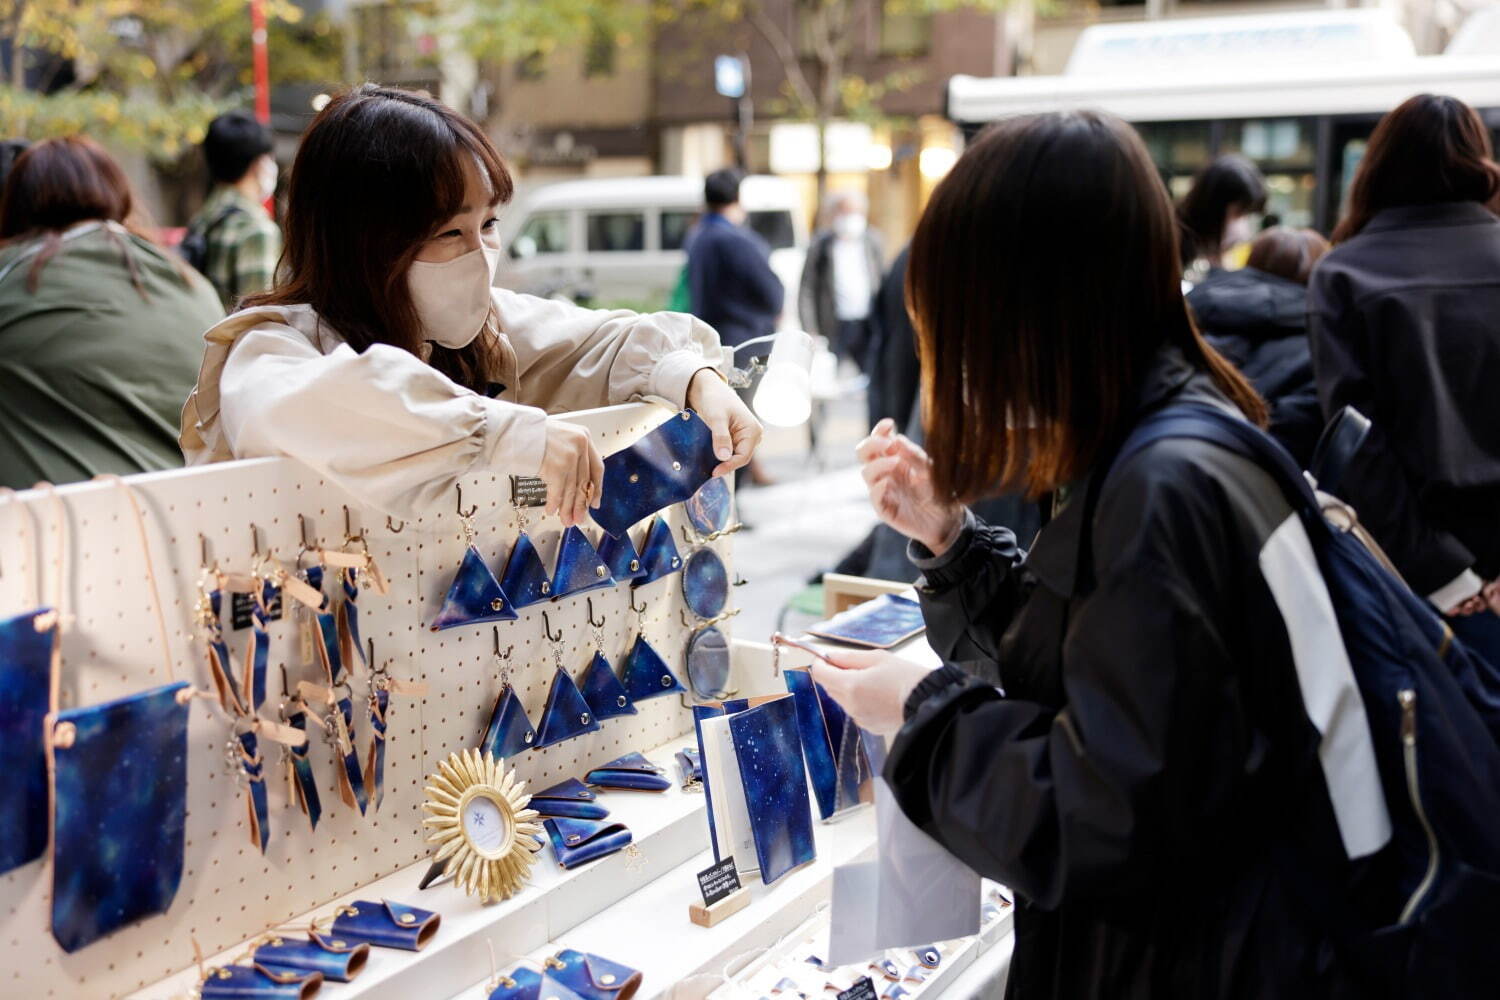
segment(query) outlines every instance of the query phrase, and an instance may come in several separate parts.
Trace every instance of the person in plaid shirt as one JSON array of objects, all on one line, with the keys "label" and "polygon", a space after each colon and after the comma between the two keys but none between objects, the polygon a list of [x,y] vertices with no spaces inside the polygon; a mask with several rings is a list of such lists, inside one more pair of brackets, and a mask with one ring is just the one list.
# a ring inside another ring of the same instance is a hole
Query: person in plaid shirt
[{"label": "person in plaid shirt", "polygon": [[271,288],[282,246],[282,233],[263,205],[276,189],[277,172],[269,130],[244,111],[232,111],[217,117],[210,125],[202,146],[214,186],[205,202],[189,224],[190,234],[201,234],[206,245],[203,270],[218,293],[225,309],[231,312],[242,297]]}]

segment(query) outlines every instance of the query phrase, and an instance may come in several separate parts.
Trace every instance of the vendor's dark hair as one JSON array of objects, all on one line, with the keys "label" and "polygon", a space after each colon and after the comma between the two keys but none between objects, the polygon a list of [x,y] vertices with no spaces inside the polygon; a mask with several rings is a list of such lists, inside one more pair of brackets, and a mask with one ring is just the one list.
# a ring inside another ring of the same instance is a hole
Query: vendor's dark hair
[{"label": "vendor's dark hair", "polygon": [[[1129,430],[1146,373],[1160,349],[1170,344],[1209,375],[1250,419],[1264,423],[1266,407],[1246,380],[1204,341],[1190,317],[1181,289],[1176,222],[1170,198],[1141,140],[1127,124],[1107,114],[1079,112],[1018,117],[994,124],[971,145],[933,194],[911,242],[906,295],[919,340],[926,438],[938,495],[969,499],[1003,490],[1023,490],[1033,497],[1075,480]],[[1078,275],[1089,275],[1086,295],[1079,291]]]},{"label": "vendor's dark hair", "polygon": [[[292,165],[284,224],[285,242],[277,286],[268,292],[246,299],[245,306],[308,304],[358,353],[379,342],[422,355],[425,341],[408,286],[408,270],[421,245],[464,206],[466,162],[477,162],[497,201],[508,202],[514,190],[511,174],[497,149],[477,126],[425,94],[367,84],[333,97],[310,125]],[[457,351],[432,344],[429,363],[459,384],[482,393],[497,372],[498,350],[493,336],[483,335]]]},{"label": "vendor's dark hair", "polygon": [[736,168],[723,168],[710,173],[705,180],[705,202],[710,209],[721,208],[738,202],[740,186],[745,175],[743,171]]},{"label": "vendor's dark hair", "polygon": [[254,162],[261,156],[272,152],[273,146],[271,132],[248,112],[237,110],[218,115],[209,125],[202,146],[207,166],[213,180],[222,183],[232,184],[241,180]]},{"label": "vendor's dark hair", "polygon": [[1328,241],[1315,230],[1308,228],[1297,229],[1275,226],[1261,232],[1250,244],[1247,266],[1305,286],[1316,263],[1330,248]]},{"label": "vendor's dark hair", "polygon": [[[147,228],[138,226],[130,186],[122,168],[101,146],[84,136],[47,139],[30,146],[14,160],[0,196],[0,239],[7,242],[40,237],[43,241],[27,272],[27,288],[35,293],[43,270],[62,248],[61,233],[77,224],[92,221],[117,222],[143,241],[155,243]],[[135,289],[146,299],[147,295],[133,257],[116,230],[114,234]],[[179,275],[188,280],[181,269]]]},{"label": "vendor's dark hair", "polygon": [[1258,168],[1249,159],[1237,154],[1225,154],[1214,159],[1196,175],[1189,190],[1176,207],[1181,228],[1181,256],[1184,267],[1198,257],[1216,255],[1222,246],[1227,212],[1234,207],[1243,212],[1261,211],[1265,206],[1266,192],[1264,180]]},{"label": "vendor's dark hair", "polygon": [[1347,213],[1332,235],[1336,244],[1359,234],[1376,213],[1391,207],[1472,201],[1492,206],[1500,192],[1500,171],[1492,157],[1492,144],[1488,130],[1475,110],[1457,98],[1422,93],[1407,100],[1382,118],[1373,132],[1350,189]]}]

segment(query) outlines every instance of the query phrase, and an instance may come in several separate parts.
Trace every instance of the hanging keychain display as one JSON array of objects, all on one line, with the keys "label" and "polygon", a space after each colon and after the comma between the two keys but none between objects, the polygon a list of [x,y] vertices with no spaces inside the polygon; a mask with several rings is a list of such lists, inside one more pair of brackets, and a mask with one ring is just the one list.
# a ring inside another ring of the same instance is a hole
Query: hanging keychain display
[{"label": "hanging keychain display", "polygon": [[[296,804],[309,821],[314,831],[321,816],[321,802],[310,758],[311,742],[305,738],[299,746],[282,745],[282,763],[285,767],[288,790],[288,801]],[[326,733],[326,722],[310,709],[300,694],[289,694],[286,670],[284,664],[281,668],[282,688],[279,715],[284,724],[306,736],[309,718]]]},{"label": "hanging keychain display", "polygon": [[555,668],[552,684],[538,726],[538,748],[544,748],[587,733],[598,732],[600,725],[582,694],[564,667],[563,633],[560,628],[554,635],[544,610],[543,615],[545,637],[551,642]]},{"label": "hanging keychain display", "polygon": [[501,588],[511,601],[513,609],[527,607],[544,601],[552,597],[552,584],[540,557],[526,530],[525,506],[513,495],[512,503],[516,518],[518,533],[502,575]]},{"label": "hanging keychain display", "polygon": [[565,529],[560,541],[552,584],[552,599],[556,601],[566,597],[601,588],[613,587],[615,582],[597,550],[578,526],[574,525]]},{"label": "hanging keychain display", "polygon": [[493,659],[497,667],[502,686],[480,743],[480,750],[498,759],[506,759],[536,746],[537,733],[528,718],[510,679],[510,658],[514,647],[509,645],[504,653],[500,653],[498,625],[494,629],[494,644]]},{"label": "hanging keychain display", "polygon": [[682,567],[682,562],[666,520],[659,516],[651,520],[641,552],[641,562],[644,571],[633,582],[633,586],[640,587],[654,582],[679,571]]},{"label": "hanging keychain display", "polygon": [[465,510],[462,504],[462,488],[457,486],[458,504],[456,509],[465,543],[465,553],[440,610],[430,627],[434,631],[478,623],[514,620],[518,617],[509,598],[475,546],[477,532],[474,523],[477,505]]},{"label": "hanging keychain display", "polygon": [[595,651],[579,685],[581,693],[597,719],[603,720],[623,716],[637,714],[637,710],[631,702],[624,686],[616,676],[604,652],[605,644],[603,628],[605,621],[601,616],[596,622],[591,597],[587,604],[589,616],[588,620],[595,646]]},{"label": "hanging keychain display", "polygon": [[636,636],[622,666],[622,681],[628,698],[633,702],[675,693],[687,693],[685,689],[667,664],[645,638],[645,621],[648,605],[635,603],[635,597],[631,595],[630,606],[637,616]]},{"label": "hanging keychain display", "polygon": [[388,739],[388,717],[391,694],[420,698],[428,693],[429,687],[425,681],[408,681],[390,675],[387,662],[375,660],[373,638],[368,643],[368,664],[380,663],[370,674],[368,704],[372,735],[365,772],[369,806],[373,810],[378,808],[383,800],[385,759]]}]

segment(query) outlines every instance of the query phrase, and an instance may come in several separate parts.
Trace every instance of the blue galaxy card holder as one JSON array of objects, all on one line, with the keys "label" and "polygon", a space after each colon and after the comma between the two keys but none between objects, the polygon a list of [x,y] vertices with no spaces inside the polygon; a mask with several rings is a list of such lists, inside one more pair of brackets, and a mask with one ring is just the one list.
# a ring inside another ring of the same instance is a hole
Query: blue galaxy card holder
[{"label": "blue galaxy card holder", "polygon": [[53,653],[57,637],[57,613],[43,608],[0,621],[0,810],[6,818],[0,824],[0,874],[41,856],[46,850],[48,831],[48,792],[45,736]]},{"label": "blue galaxy card holder", "polygon": [[608,809],[596,801],[596,794],[577,778],[571,778],[531,795],[529,806],[544,817],[602,820],[608,816]]},{"label": "blue galaxy card holder", "polygon": [[571,869],[618,852],[629,846],[632,841],[631,831],[621,822],[605,823],[587,820],[562,818],[549,818],[544,820],[544,827],[560,868]]},{"label": "blue galaxy card holder", "polygon": [[612,536],[618,536],[646,517],[676,503],[689,500],[708,479],[718,462],[713,453],[711,430],[694,412],[684,410],[629,446],[605,459],[600,508],[591,512],[593,520]]},{"label": "blue galaxy card holder", "polygon": [[274,937],[255,949],[253,957],[256,964],[277,972],[318,972],[326,980],[334,982],[349,982],[363,969],[369,958],[369,944],[362,942],[350,942],[313,933],[305,939]]},{"label": "blue galaxy card holder", "polygon": [[74,952],[137,920],[167,911],[174,898],[183,874],[186,812],[188,698],[180,698],[190,685],[178,682],[98,705],[67,709],[56,714],[50,733],[53,759],[52,934],[65,952]]},{"label": "blue galaxy card holder", "polygon": [[762,880],[768,885],[794,869],[815,859],[816,855],[806,777],[793,698],[781,695],[740,713],[730,713],[729,723]]},{"label": "blue galaxy card holder", "polygon": [[316,971],[303,971],[270,968],[257,963],[252,965],[229,965],[210,970],[196,994],[203,1000],[304,1000],[319,992],[324,977]]},{"label": "blue galaxy card holder", "polygon": [[638,751],[621,756],[589,772],[586,777],[587,784],[606,788],[657,792],[664,791],[671,787],[671,781],[664,775],[663,770]]},{"label": "blue galaxy card holder", "polygon": [[361,901],[340,908],[330,928],[330,935],[337,940],[361,942],[377,947],[414,951],[418,951],[426,946],[437,932],[441,919],[440,914],[387,900],[381,902]]},{"label": "blue galaxy card holder", "polygon": [[899,644],[922,633],[926,629],[919,604],[915,601],[899,595],[883,594],[808,628],[806,633],[821,638],[868,648],[885,649]]}]

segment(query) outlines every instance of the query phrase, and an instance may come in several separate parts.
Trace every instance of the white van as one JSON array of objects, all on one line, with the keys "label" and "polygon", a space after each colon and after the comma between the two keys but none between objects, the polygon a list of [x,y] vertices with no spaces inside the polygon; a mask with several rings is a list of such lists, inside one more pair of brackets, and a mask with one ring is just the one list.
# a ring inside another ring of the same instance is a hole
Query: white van
[{"label": "white van", "polygon": [[[518,291],[544,295],[560,294],[590,304],[620,304],[639,309],[662,308],[676,285],[685,262],[683,240],[703,208],[703,179],[694,177],[657,176],[566,181],[541,186],[524,194],[515,206],[502,212],[501,231],[507,252],[496,283]],[[748,225],[765,238],[772,248],[771,265],[787,289],[785,314],[794,317],[797,290],[808,238],[797,188],[782,178],[750,175],[741,184],[741,203],[748,213]]]}]

